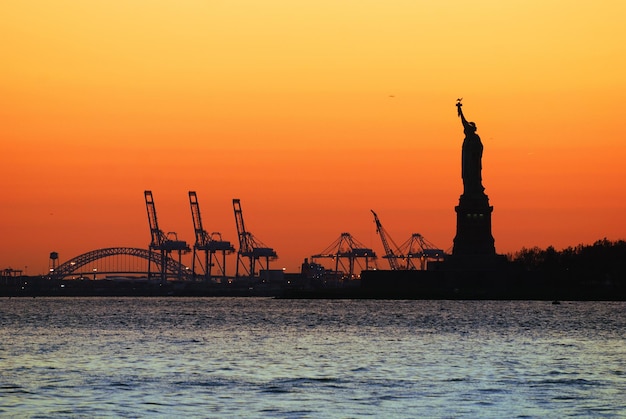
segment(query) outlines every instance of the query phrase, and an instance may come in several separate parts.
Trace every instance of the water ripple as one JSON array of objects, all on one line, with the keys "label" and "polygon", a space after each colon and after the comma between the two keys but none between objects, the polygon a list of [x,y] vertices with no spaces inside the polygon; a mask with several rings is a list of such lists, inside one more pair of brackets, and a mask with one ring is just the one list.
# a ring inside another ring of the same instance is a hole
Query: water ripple
[{"label": "water ripple", "polygon": [[304,418],[309,417],[503,417],[620,416],[626,407],[621,395],[626,393],[623,335],[626,326],[625,303],[564,303],[558,306],[542,302],[283,300],[256,298],[43,298],[38,300],[13,298],[0,304],[0,415],[11,417],[107,417],[172,416],[233,418],[246,417]]}]

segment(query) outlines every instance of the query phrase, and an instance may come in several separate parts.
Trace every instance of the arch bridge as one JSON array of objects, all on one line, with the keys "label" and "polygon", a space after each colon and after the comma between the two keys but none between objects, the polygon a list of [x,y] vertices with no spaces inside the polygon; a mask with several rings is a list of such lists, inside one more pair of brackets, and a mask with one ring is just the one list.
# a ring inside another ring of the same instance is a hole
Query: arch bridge
[{"label": "arch bridge", "polygon": [[[122,247],[115,247],[94,250],[77,256],[57,266],[50,270],[50,279],[63,279],[71,276],[85,278],[109,275],[131,274],[145,276],[149,279],[154,275],[163,280],[170,279],[193,280],[193,275],[190,269],[178,261],[166,255],[145,249]],[[151,269],[154,264],[156,270]]]}]

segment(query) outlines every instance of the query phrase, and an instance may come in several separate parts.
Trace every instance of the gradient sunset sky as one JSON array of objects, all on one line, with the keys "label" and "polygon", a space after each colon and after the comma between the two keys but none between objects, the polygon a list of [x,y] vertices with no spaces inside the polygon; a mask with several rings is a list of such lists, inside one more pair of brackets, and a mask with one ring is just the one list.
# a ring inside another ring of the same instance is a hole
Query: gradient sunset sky
[{"label": "gradient sunset sky", "polygon": [[0,126],[2,161],[0,168],[0,268],[25,269],[29,275],[47,272],[49,252],[58,251],[61,262],[94,249],[119,246],[147,248],[150,241],[143,191],[152,189],[161,229],[193,244],[193,226],[186,192],[196,190],[206,230],[222,232],[223,239],[237,242],[232,199],[240,198],[247,229],[280,255],[273,267],[296,273],[304,257],[320,252],[346,231],[383,256],[370,209],[376,210],[386,230],[398,245],[416,232],[445,250],[451,247],[456,225],[455,207],[462,192],[460,165],[463,132],[454,101],[463,96],[465,116],[476,123],[484,145],[483,183],[494,209],[492,221],[497,253],[510,253],[525,247],[564,247],[626,238],[626,1],[518,0],[509,1],[231,0],[5,0],[0,3]]}]

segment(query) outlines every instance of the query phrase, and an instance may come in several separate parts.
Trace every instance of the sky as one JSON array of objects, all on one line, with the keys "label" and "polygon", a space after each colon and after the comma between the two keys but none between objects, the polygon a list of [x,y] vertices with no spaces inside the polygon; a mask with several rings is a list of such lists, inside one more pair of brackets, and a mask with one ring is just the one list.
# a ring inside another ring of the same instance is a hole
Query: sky
[{"label": "sky", "polygon": [[387,267],[370,209],[376,211],[386,231],[398,245],[417,232],[442,249],[451,249],[456,227],[455,207],[462,192],[460,161],[463,132],[454,102],[462,96],[465,116],[476,123],[484,146],[482,182],[493,208],[492,227],[497,252],[503,254],[537,246],[561,249],[604,239],[626,239],[626,131],[623,114],[626,109],[626,1],[518,0],[504,1],[350,0],[119,0],[5,0],[0,3],[0,153],[0,269],[13,268],[36,274],[48,271],[50,251],[58,252],[60,262],[101,247],[147,247],[151,240],[143,191],[152,190],[160,228],[193,245],[194,236],[187,192],[196,190],[205,230],[221,232],[223,240],[238,241],[231,199],[240,198],[246,227],[256,238],[277,251],[279,259],[270,266],[297,273],[304,258],[320,252],[345,232],[379,254],[379,267]]}]

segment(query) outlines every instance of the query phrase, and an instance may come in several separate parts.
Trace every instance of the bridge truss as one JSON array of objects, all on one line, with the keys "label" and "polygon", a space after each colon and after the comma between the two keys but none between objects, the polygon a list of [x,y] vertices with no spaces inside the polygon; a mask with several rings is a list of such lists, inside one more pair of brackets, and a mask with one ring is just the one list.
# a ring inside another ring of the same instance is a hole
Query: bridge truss
[{"label": "bridge truss", "polygon": [[[154,263],[160,267],[165,267],[164,272],[165,279],[192,280],[193,276],[191,270],[175,259],[150,250],[138,248],[116,247],[93,250],[75,257],[50,270],[50,279],[63,279],[71,276],[87,278],[99,275],[111,275],[128,274],[143,275],[150,279],[150,264]],[[141,266],[137,263],[137,259],[148,261]],[[157,276],[162,279],[161,271]]]}]

